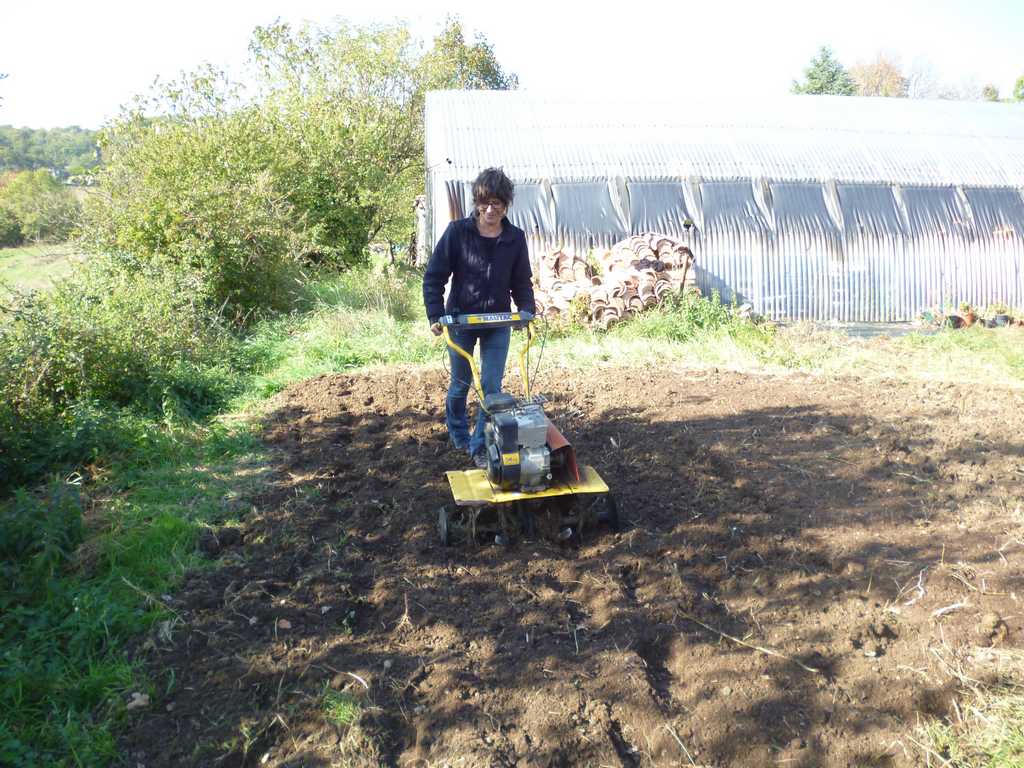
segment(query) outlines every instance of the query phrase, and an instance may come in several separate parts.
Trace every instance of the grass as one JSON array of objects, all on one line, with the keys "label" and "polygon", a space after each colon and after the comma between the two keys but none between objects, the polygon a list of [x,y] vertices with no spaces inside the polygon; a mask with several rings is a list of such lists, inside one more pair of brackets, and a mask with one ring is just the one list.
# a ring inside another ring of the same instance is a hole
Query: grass
[{"label": "grass", "polygon": [[83,541],[43,579],[28,580],[26,572],[38,558],[14,564],[19,573],[4,572],[5,581],[26,588],[6,595],[17,601],[4,607],[0,621],[0,652],[4,661],[0,679],[0,764],[16,766],[45,765],[106,765],[115,759],[115,732],[130,716],[125,707],[131,692],[154,693],[154,685],[122,653],[125,640],[170,617],[158,596],[172,589],[186,569],[202,566],[194,544],[201,527],[237,520],[240,500],[257,487],[266,461],[250,425],[216,425],[168,435],[138,451],[127,450],[123,457],[104,469],[104,478],[89,491],[100,512],[83,514],[88,505],[80,489],[58,479],[44,492],[17,495],[0,506],[5,522],[24,516],[27,505],[42,505],[51,516],[55,497],[72,494],[84,529]]},{"label": "grass", "polygon": [[[172,415],[132,416],[118,435],[119,449],[90,457],[89,482],[84,488],[70,468],[45,487],[0,501],[0,549],[4,549],[0,618],[0,765],[99,766],[115,760],[115,735],[134,715],[125,708],[131,693],[148,693],[156,701],[166,682],[148,680],[121,650],[128,639],[173,619],[161,601],[188,569],[202,566],[194,545],[203,527],[237,523],[249,497],[258,492],[270,465],[256,435],[259,416],[269,397],[291,383],[319,374],[398,363],[440,365],[445,356],[442,342],[430,334],[422,314],[418,274],[407,270],[361,270],[310,283],[301,312],[259,323],[238,343],[236,396],[224,413],[199,422]],[[674,365],[766,371],[798,370],[826,374],[1024,383],[1024,329],[973,329],[859,342],[806,326],[778,329],[738,319],[720,302],[684,298],[605,333],[551,326],[544,345],[541,388],[547,366],[588,369],[614,365]],[[975,753],[988,738],[997,750],[1016,749],[1022,718],[1020,698],[978,700],[979,725],[1001,718],[1007,727],[988,735],[937,722],[929,726],[937,754]],[[347,694],[327,689],[323,697],[324,717],[346,732],[351,754],[373,763],[372,741],[359,731],[360,703]],[[1001,764],[963,761],[962,766]]]},{"label": "grass", "polygon": [[322,708],[325,719],[335,727],[342,735],[336,748],[337,752],[334,756],[336,764],[358,768],[379,768],[383,763],[376,740],[361,727],[360,723],[363,713],[363,706],[360,699],[345,691],[339,691],[326,687],[322,695]]},{"label": "grass", "polygon": [[977,326],[962,330],[945,329],[932,333],[913,333],[894,338],[850,339],[837,332],[816,330],[803,325],[779,333],[780,353],[789,355],[791,359],[806,361],[806,369],[828,375],[850,374],[869,379],[937,380],[976,384],[1024,385],[1024,328],[987,329]]},{"label": "grass", "polygon": [[379,270],[350,271],[331,280],[310,284],[304,311],[260,324],[245,342],[245,354],[251,362],[251,378],[247,391],[232,405],[236,409],[253,407],[291,383],[322,374],[376,365],[424,363],[442,357],[442,346],[419,317],[421,306],[419,279],[415,272],[403,270],[395,272]]},{"label": "grass", "polygon": [[69,274],[77,253],[70,244],[41,244],[0,249],[0,284],[6,284],[19,291],[41,290],[49,287],[56,280]]},{"label": "grass", "polygon": [[[422,362],[441,350],[423,323],[412,320],[419,298],[414,279],[377,272],[354,272],[311,286],[304,312],[259,324],[240,344],[239,396],[226,413],[206,421],[110,413],[111,430],[121,442],[116,452],[91,458],[91,483],[84,489],[75,473],[54,479],[46,488],[19,492],[0,503],[3,590],[0,599],[0,765],[102,766],[115,760],[115,734],[132,716],[126,707],[132,693],[148,693],[156,701],[158,686],[128,660],[122,649],[129,638],[172,619],[159,596],[172,590],[187,569],[204,566],[194,545],[203,527],[235,523],[260,486],[269,463],[256,436],[259,408],[269,395],[294,381],[320,373],[382,363]],[[359,718],[344,698],[328,698],[328,716],[340,722]],[[54,545],[35,546],[37,524],[52,521]],[[346,741],[355,749],[366,740],[353,728]],[[19,548],[13,534],[20,534],[25,544]]]},{"label": "grass", "polygon": [[935,763],[956,768],[1006,768],[1024,766],[1024,688],[1017,686],[994,686],[983,688],[974,687],[957,708],[957,718],[948,720],[931,720],[920,728],[920,746],[926,755],[940,757]]},{"label": "grass", "polygon": [[726,306],[701,300],[712,308],[695,308],[684,303],[662,310],[652,311],[606,333],[580,329],[550,333],[543,352],[549,363],[580,369],[612,365],[673,365],[702,368],[715,367],[744,372],[770,372],[799,371],[827,376],[852,375],[867,379],[938,380],[985,384],[1024,386],[1024,328],[944,330],[933,333],[917,332],[894,338],[853,339],[837,331],[806,323],[783,327],[759,326],[731,317]]},{"label": "grass", "polygon": [[326,719],[337,726],[351,726],[357,723],[362,713],[362,708],[358,699],[347,692],[339,691],[328,688],[323,692],[323,709]]}]

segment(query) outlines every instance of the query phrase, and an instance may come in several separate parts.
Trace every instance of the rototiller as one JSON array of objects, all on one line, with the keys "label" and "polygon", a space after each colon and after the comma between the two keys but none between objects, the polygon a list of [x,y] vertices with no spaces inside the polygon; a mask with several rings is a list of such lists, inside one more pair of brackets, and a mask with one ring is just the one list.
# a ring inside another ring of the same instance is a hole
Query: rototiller
[{"label": "rototiller", "polygon": [[[531,394],[529,371],[529,351],[535,337],[534,316],[529,312],[447,315],[440,318],[443,336],[448,346],[468,361],[479,403],[485,414],[485,446],[488,468],[446,472],[456,507],[454,511],[441,507],[438,522],[441,543],[446,547],[457,538],[475,542],[480,535],[492,534],[496,543],[509,543],[520,535],[530,539],[538,535],[579,542],[584,531],[602,521],[615,531],[619,526],[618,511],[610,490],[593,467],[577,464],[574,448],[544,413],[545,398]],[[454,342],[448,329],[481,329],[507,327],[525,331],[526,339],[518,356],[524,396],[521,400],[503,392],[484,396],[478,366],[474,356]]]}]

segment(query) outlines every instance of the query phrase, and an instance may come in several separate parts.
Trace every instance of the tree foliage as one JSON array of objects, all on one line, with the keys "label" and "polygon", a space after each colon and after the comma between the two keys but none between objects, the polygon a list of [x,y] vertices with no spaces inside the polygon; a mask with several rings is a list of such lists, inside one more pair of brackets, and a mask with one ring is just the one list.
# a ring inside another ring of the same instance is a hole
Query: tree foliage
[{"label": "tree foliage", "polygon": [[933,64],[925,58],[916,58],[905,75],[896,59],[880,53],[869,63],[859,63],[847,71],[827,47],[823,47],[805,72],[805,81],[801,83],[794,81],[792,91],[798,93],[899,97],[971,101],[982,100],[998,101],[998,90],[992,85],[982,87],[976,80],[969,78],[953,81],[944,80],[939,77]]},{"label": "tree foliage", "polygon": [[866,63],[859,63],[850,69],[850,75],[856,87],[856,96],[907,97],[908,93],[908,80],[903,74],[899,64],[896,60],[879,53],[874,60]]},{"label": "tree foliage", "polygon": [[75,126],[51,129],[16,128],[4,124],[0,129],[0,171],[9,170],[17,171],[24,170],[48,169],[61,179],[84,173],[98,165],[99,161],[97,150],[97,132]]},{"label": "tree foliage", "polygon": [[836,58],[828,46],[822,46],[804,73],[806,79],[802,82],[793,81],[791,91],[797,94],[816,94],[853,95],[857,92],[856,85],[848,72]]},{"label": "tree foliage", "polygon": [[907,83],[908,97],[914,99],[937,98],[940,89],[939,80],[934,65],[926,58],[918,57],[913,62],[907,74]]},{"label": "tree foliage", "polygon": [[21,245],[24,241],[24,236],[22,232],[20,223],[14,213],[0,206],[0,248]]},{"label": "tree foliage", "polygon": [[[158,262],[165,260],[197,273],[211,288],[217,302],[230,305],[241,316],[255,307],[278,308],[288,305],[288,286],[299,256],[307,246],[301,214],[293,209],[273,172],[276,164],[287,161],[287,155],[276,156],[273,142],[268,139],[265,116],[253,107],[229,110],[210,92],[216,77],[203,75],[190,79],[188,98],[203,92],[211,98],[203,113],[181,113],[151,121],[137,110],[112,124],[101,140],[109,161],[99,173],[100,191],[86,199],[82,243],[87,250],[121,255],[126,261]],[[178,99],[171,84],[164,95],[173,102]]]},{"label": "tree foliage", "polygon": [[33,171],[25,171],[12,175],[0,189],[0,210],[7,214],[0,219],[7,221],[8,230],[11,218],[17,222],[22,240],[43,241],[63,241],[67,239],[78,222],[80,209],[72,193],[47,170],[40,169]]},{"label": "tree foliage", "polygon": [[1024,101],[1024,74],[1016,80],[1013,91],[1013,98],[1017,101]]},{"label": "tree foliage", "polygon": [[984,88],[974,79],[969,77],[956,82],[940,82],[934,97],[944,100],[977,101],[984,98]]},{"label": "tree foliage", "polygon": [[494,54],[492,46],[479,34],[472,45],[467,44],[460,20],[456,17],[448,17],[442,30],[434,39],[433,46],[420,63],[422,75],[422,86],[425,90],[436,89],[462,89],[509,90],[518,88],[518,78],[515,74],[504,72]]},{"label": "tree foliage", "polygon": [[287,302],[295,269],[308,262],[348,265],[365,260],[369,241],[406,242],[414,226],[413,201],[424,179],[423,104],[427,88],[515,86],[516,76],[504,73],[484,39],[467,45],[458,20],[450,18],[431,48],[425,52],[403,24],[361,27],[342,23],[329,30],[278,23],[255,29],[249,51],[259,80],[247,88],[210,69],[162,86],[114,122],[101,137],[106,163],[99,175],[102,193],[93,197],[87,212],[86,243],[94,248],[186,264],[207,276],[217,297],[243,314],[254,308],[279,307]]}]

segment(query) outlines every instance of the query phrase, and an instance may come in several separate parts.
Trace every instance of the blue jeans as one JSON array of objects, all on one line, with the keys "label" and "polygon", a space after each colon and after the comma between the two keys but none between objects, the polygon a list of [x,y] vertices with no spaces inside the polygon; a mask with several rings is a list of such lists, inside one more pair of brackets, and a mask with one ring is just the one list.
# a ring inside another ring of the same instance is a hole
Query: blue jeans
[{"label": "blue jeans", "polygon": [[[451,379],[446,400],[446,423],[450,439],[456,447],[467,449],[471,456],[484,449],[484,434],[485,414],[482,408],[478,408],[479,413],[472,436],[469,432],[467,410],[467,395],[473,383],[469,362],[453,350],[449,349]],[[500,392],[511,335],[511,328],[449,330],[452,340],[467,352],[473,354],[475,346],[479,341],[481,383],[485,395]]]}]

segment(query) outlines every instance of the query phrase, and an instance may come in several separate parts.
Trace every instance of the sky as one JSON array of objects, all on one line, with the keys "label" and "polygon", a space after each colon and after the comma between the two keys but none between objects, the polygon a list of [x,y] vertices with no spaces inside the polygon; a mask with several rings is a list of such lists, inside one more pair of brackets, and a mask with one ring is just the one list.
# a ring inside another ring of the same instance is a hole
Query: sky
[{"label": "sky", "polygon": [[942,82],[993,84],[1005,98],[1024,69],[1024,0],[845,0],[756,0],[583,2],[387,0],[292,0],[286,3],[251,0],[240,4],[190,0],[165,3],[64,0],[6,0],[0,14],[0,74],[0,124],[45,128],[72,125],[96,129],[117,116],[120,106],[147,92],[157,77],[168,80],[208,62],[241,75],[252,30],[278,19],[327,27],[340,18],[359,24],[404,20],[419,39],[429,42],[450,13],[459,16],[467,33],[484,35],[504,69],[518,74],[521,88],[537,93],[654,97],[663,100],[762,97],[786,94],[820,47],[828,44],[845,67],[872,60],[880,52],[900,60],[905,72],[915,64],[928,66]]}]

